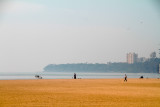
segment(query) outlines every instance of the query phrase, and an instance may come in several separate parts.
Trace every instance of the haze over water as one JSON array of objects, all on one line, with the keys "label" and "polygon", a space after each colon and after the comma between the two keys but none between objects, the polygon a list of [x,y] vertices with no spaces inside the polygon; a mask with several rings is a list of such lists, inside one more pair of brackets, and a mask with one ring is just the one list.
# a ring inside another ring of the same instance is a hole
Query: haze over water
[{"label": "haze over water", "polygon": [[49,64],[78,63],[96,63],[119,62],[126,62],[126,53],[131,52],[136,52],[141,57],[149,57],[150,53],[154,51],[158,52],[159,47],[160,49],[160,19],[160,13],[159,2],[156,0],[86,0],[82,0],[78,1],[72,0],[29,0],[1,0],[0,3],[0,72],[35,72],[42,71],[45,66]]}]

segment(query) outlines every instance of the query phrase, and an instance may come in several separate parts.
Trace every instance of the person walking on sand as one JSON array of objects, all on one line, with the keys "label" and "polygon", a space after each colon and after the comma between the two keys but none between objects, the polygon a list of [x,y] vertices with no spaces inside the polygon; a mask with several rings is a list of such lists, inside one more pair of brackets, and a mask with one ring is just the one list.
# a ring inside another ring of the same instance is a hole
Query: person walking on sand
[{"label": "person walking on sand", "polygon": [[126,81],[127,83],[127,75],[125,73],[124,82]]},{"label": "person walking on sand", "polygon": [[76,73],[74,73],[74,79],[76,79]]}]

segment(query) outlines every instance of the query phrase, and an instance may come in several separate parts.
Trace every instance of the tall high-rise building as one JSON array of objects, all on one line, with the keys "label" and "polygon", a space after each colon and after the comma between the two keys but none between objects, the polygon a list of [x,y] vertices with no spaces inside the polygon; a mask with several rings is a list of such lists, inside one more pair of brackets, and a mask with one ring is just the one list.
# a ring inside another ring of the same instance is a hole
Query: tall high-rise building
[{"label": "tall high-rise building", "polygon": [[137,62],[138,58],[138,54],[134,53],[127,53],[127,62],[128,64],[132,64],[136,62]]}]

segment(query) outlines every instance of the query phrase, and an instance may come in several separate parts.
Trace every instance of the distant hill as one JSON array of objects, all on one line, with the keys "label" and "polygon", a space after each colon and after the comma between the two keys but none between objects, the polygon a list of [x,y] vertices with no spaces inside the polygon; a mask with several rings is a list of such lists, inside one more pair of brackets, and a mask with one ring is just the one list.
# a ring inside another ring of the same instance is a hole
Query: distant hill
[{"label": "distant hill", "polygon": [[130,64],[124,63],[117,63],[101,64],[98,63],[94,64],[83,63],[67,64],[50,64],[45,67],[44,68],[44,72],[118,72],[135,73],[158,73],[158,66],[160,63],[160,59],[158,58],[154,58],[150,59],[145,62]]}]

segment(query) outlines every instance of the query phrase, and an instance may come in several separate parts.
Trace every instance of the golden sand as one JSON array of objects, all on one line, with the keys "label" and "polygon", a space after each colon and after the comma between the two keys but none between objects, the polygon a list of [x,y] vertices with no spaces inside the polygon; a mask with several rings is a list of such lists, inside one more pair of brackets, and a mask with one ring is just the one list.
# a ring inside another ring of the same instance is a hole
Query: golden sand
[{"label": "golden sand", "polygon": [[123,79],[79,79],[75,80],[71,79],[61,79],[45,80],[41,79],[43,80],[0,80],[0,107],[40,107],[38,106],[47,107],[160,107],[160,79],[129,79],[128,82],[124,82]]}]

